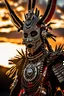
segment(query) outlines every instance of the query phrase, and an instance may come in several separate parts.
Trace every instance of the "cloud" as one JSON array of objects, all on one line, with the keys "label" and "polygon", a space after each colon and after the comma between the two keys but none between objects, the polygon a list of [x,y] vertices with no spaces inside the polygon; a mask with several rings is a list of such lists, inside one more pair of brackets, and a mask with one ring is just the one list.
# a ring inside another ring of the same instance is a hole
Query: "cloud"
[{"label": "cloud", "polygon": [[63,6],[59,6],[58,4],[57,9],[59,9],[64,15],[64,4]]},{"label": "cloud", "polygon": [[14,26],[10,25],[8,25],[0,27],[1,28],[12,28]]},{"label": "cloud", "polygon": [[16,2],[18,2],[18,0],[10,0],[15,3]]},{"label": "cloud", "polygon": [[22,44],[22,32],[18,33],[18,32],[13,31],[9,33],[2,32],[4,33],[0,33],[0,43],[3,42],[9,42],[17,44]]},{"label": "cloud", "polygon": [[5,16],[4,17],[3,15],[2,20],[9,20],[9,17]]},{"label": "cloud", "polygon": [[14,39],[16,38],[10,38],[0,37],[0,43],[5,43],[3,42],[7,43],[8,42],[18,44],[22,44],[22,38],[19,39],[19,38]]},{"label": "cloud", "polygon": [[53,34],[59,37],[64,37],[64,28],[56,28],[58,29],[54,29],[52,32]]},{"label": "cloud", "polygon": [[0,37],[11,38],[22,38],[22,32],[18,33],[18,32],[13,31],[9,33],[2,32],[1,34],[0,32]]},{"label": "cloud", "polygon": [[61,18],[63,14],[64,16],[64,6],[61,6],[57,5],[55,12],[53,16],[53,20],[54,19],[62,20],[62,18]]},{"label": "cloud", "polygon": [[[19,6],[23,6],[26,9],[27,5],[26,1],[25,3],[20,3],[20,4],[19,3],[17,7],[14,7],[14,2],[17,2],[18,3],[19,0],[9,0],[9,3],[12,6],[13,9],[15,9],[15,11],[17,13],[18,16],[19,17],[21,18],[21,21],[23,19],[24,20],[24,13],[25,13],[25,11],[22,11],[20,10],[18,11]],[[61,17],[64,11],[63,10],[64,10],[64,6],[57,6],[56,10],[52,19],[52,21],[53,19],[57,19],[59,24],[60,23],[59,20],[63,20]],[[39,9],[42,16],[43,15],[47,5],[47,3],[45,2],[45,0],[44,0],[40,2],[39,0],[38,0],[38,2],[36,2],[37,4],[36,4],[36,7],[38,7],[39,10]],[[2,16],[2,21],[5,21],[5,20],[8,21],[10,16],[8,15],[8,13]],[[6,25],[6,27],[2,24],[2,27],[1,28],[12,28],[13,26],[12,25]],[[62,31],[62,32],[59,32],[59,33],[62,33],[62,34],[60,34],[62,36],[64,28],[63,30],[60,30],[60,31]],[[2,5],[3,5],[3,7],[6,7],[4,5],[5,5],[4,3],[1,2]],[[62,11],[60,13],[57,11],[58,9]],[[56,30],[57,31],[56,34],[58,35],[58,31],[59,31],[59,29]],[[61,27],[63,23],[61,23]],[[11,4],[10,2],[12,2]],[[13,31],[13,29],[12,30]],[[12,33],[10,32],[10,33]],[[13,33],[15,33],[13,32]],[[4,5],[3,5],[4,4]],[[6,11],[7,12],[7,11]],[[8,16],[7,16],[8,15]],[[9,17],[8,17],[9,16]],[[11,20],[10,20],[11,21]],[[57,27],[57,26],[56,26]],[[54,33],[55,33],[55,32]]]},{"label": "cloud", "polygon": [[62,19],[61,17],[62,13],[58,13],[57,10],[54,14],[53,19],[63,20]]},{"label": "cloud", "polygon": [[4,8],[5,7],[5,3],[3,2],[0,3],[0,8]]}]

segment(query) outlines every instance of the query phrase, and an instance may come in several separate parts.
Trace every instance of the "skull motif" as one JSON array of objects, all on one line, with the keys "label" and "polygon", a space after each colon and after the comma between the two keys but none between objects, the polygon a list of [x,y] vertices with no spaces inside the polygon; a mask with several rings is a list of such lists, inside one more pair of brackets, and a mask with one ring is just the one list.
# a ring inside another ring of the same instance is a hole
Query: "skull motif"
[{"label": "skull motif", "polygon": [[41,43],[40,32],[40,28],[36,26],[38,25],[36,25],[39,20],[37,16],[34,14],[32,10],[28,12],[29,13],[25,15],[27,16],[25,16],[26,20],[24,23],[23,30],[23,42],[26,46],[27,47],[29,52],[31,53],[31,49],[33,52],[36,51],[41,44],[42,42]]}]

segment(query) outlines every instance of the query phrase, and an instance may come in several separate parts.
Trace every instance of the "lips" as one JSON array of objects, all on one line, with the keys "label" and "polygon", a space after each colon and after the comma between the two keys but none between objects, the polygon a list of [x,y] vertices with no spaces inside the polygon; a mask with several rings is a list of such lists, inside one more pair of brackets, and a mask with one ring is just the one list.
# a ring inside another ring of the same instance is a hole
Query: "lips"
[{"label": "lips", "polygon": [[26,47],[31,48],[32,48],[32,46],[34,45],[30,44]]}]

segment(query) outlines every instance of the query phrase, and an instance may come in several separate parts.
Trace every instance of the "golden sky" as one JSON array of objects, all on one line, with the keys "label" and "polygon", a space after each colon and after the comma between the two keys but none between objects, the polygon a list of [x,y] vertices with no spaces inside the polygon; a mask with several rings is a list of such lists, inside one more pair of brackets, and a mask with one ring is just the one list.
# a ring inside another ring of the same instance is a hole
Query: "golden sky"
[{"label": "golden sky", "polygon": [[[21,49],[21,46],[24,50],[24,45],[23,47],[21,43],[22,41],[22,32],[18,33],[17,30],[11,21],[11,19],[9,15],[9,11],[7,9],[5,5],[4,0],[0,0],[0,49],[1,51],[0,56],[1,60],[0,61],[0,65],[6,66],[7,68],[8,64],[8,60],[9,58],[14,56],[16,53],[16,49],[20,49],[19,48]],[[59,0],[57,1],[57,5],[55,11],[55,12],[51,20],[51,22],[52,22],[56,23],[52,25],[53,30],[52,30],[51,34],[52,33],[57,36],[58,36],[56,39],[56,40],[55,44],[54,41],[50,40],[52,39],[49,40],[52,45],[53,49],[57,43],[57,45],[62,44],[64,43],[64,2],[63,0]],[[23,21],[25,12],[27,12],[27,5],[26,1],[28,0],[8,0],[8,1],[11,6],[15,11],[19,18]],[[40,13],[41,15],[45,13],[44,12],[46,8],[47,2],[49,0],[37,0],[37,6],[39,10],[40,8]]]}]

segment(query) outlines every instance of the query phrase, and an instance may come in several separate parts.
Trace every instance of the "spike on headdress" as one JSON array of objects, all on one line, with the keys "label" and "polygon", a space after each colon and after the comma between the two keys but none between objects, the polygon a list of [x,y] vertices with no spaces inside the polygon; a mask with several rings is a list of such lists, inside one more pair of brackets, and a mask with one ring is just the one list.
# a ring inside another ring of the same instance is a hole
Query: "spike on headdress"
[{"label": "spike on headdress", "polygon": [[10,14],[12,21],[17,28],[20,29],[20,27],[22,31],[23,29],[23,22],[20,20],[12,9],[7,1],[8,0],[4,0],[7,6],[10,13]]},{"label": "spike on headdress", "polygon": [[33,0],[32,6],[33,10],[35,8],[36,0]]},{"label": "spike on headdress", "polygon": [[35,15],[38,17],[40,13],[40,12],[36,7]]},{"label": "spike on headdress", "polygon": [[33,9],[34,10],[36,2],[36,0],[28,0],[28,10],[29,10]]},{"label": "spike on headdress", "polygon": [[31,0],[28,0],[28,10],[31,10]]}]

